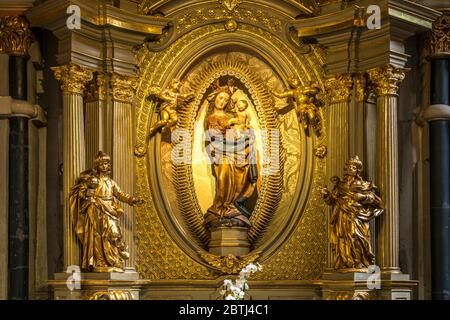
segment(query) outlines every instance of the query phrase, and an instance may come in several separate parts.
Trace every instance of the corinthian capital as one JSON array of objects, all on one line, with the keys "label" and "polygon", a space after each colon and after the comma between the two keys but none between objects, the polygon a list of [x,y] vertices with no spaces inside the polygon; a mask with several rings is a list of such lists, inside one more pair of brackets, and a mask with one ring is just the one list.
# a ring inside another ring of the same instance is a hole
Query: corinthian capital
[{"label": "corinthian capital", "polygon": [[112,90],[114,100],[129,103],[133,102],[135,92],[137,84],[137,79],[133,76],[125,76],[116,74],[112,74],[110,80],[110,86]]},{"label": "corinthian capital", "polygon": [[432,56],[441,55],[450,55],[450,15],[443,15],[434,23],[432,29],[430,33],[430,52]]},{"label": "corinthian capital", "polygon": [[396,68],[390,65],[384,66],[386,67],[372,69],[368,71],[371,83],[376,92],[378,96],[392,95],[396,95],[398,91],[400,82],[405,78],[406,69]]},{"label": "corinthian capital", "polygon": [[5,53],[11,55],[23,56],[28,55],[29,48],[34,40],[33,34],[29,28],[29,23],[24,17],[20,16],[5,16],[0,18],[0,53]]},{"label": "corinthian capital", "polygon": [[93,79],[93,71],[81,66],[71,63],[66,65],[50,68],[53,70],[55,77],[60,83],[62,92],[68,94],[79,94],[83,95],[87,83]]},{"label": "corinthian capital", "polygon": [[350,74],[343,74],[341,75],[337,75],[332,77],[325,80],[325,85],[326,91],[331,103],[345,102],[349,100],[351,95],[353,84],[352,78]]}]

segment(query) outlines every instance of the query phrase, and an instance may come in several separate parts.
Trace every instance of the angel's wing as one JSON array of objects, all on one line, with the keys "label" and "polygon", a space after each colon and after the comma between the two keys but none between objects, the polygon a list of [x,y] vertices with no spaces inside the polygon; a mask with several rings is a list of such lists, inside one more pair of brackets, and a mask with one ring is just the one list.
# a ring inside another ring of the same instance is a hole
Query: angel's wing
[{"label": "angel's wing", "polygon": [[152,101],[158,102],[162,99],[159,98],[162,92],[162,88],[158,86],[151,86],[148,91],[147,99],[151,100]]}]

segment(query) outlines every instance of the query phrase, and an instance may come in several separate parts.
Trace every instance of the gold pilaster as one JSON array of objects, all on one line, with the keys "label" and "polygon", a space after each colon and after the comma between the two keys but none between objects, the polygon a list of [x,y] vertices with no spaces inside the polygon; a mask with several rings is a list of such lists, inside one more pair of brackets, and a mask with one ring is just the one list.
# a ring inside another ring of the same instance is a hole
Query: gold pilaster
[{"label": "gold pilaster", "polygon": [[94,78],[87,88],[86,93],[86,104],[85,127],[86,151],[86,164],[92,164],[99,150],[105,150],[105,119],[106,113],[105,74],[97,72],[94,76]]},{"label": "gold pilaster", "polygon": [[31,45],[34,40],[33,34],[29,28],[29,24],[25,17],[21,16],[6,16],[4,17],[0,17],[0,53],[5,53],[9,55],[23,56],[28,55],[28,51]]},{"label": "gold pilaster", "polygon": [[[327,184],[332,176],[342,176],[346,161],[350,157],[349,148],[349,109],[353,84],[351,75],[347,74],[333,76],[325,81],[325,87],[329,101],[329,105],[326,111],[327,117],[327,122],[329,125],[327,141],[333,142],[328,144],[327,161]],[[332,269],[334,258],[331,250],[329,248],[327,267]],[[331,210],[327,208],[328,216],[330,216]]]},{"label": "gold pilaster", "polygon": [[85,152],[85,140],[83,106],[83,97],[85,86],[93,77],[93,72],[83,67],[73,64],[70,64],[52,68],[56,78],[60,83],[63,94],[63,114],[64,118],[63,123],[63,181],[64,203],[64,258],[65,266],[75,265],[79,265],[79,245],[75,235],[69,213],[69,198],[70,188],[74,185],[79,173],[85,170],[86,161]]},{"label": "gold pilaster", "polygon": [[398,97],[397,95],[399,83],[405,78],[405,70],[396,68],[390,65],[384,67],[369,70],[370,79],[377,95],[377,123],[376,146],[376,162],[377,166],[376,183],[379,187],[381,196],[385,202],[385,214],[380,217],[377,223],[377,258],[376,262],[384,272],[400,272],[399,263],[399,205],[398,148],[398,129],[397,125],[398,119]]},{"label": "gold pilaster", "polygon": [[[134,194],[134,151],[133,116],[134,118],[133,106],[136,84],[136,78],[129,76],[123,76],[116,74],[112,74],[110,78],[110,86],[112,90],[112,138],[114,142],[112,146],[112,163],[113,167],[112,171],[114,179],[122,188],[126,192],[130,194]],[[130,258],[126,263],[126,267],[131,268],[135,268],[134,227],[134,208],[125,205],[121,223],[124,239],[129,247]]]}]

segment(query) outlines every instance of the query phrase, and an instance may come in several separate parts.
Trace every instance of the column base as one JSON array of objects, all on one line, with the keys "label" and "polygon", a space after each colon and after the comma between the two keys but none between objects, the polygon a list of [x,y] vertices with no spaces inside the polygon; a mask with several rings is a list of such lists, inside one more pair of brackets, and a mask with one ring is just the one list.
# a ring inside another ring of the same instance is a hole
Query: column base
[{"label": "column base", "polygon": [[368,272],[327,272],[322,275],[322,298],[325,300],[410,300],[414,299],[414,291],[418,283],[417,281],[410,280],[410,276],[406,274],[382,273],[376,274]]},{"label": "column base", "polygon": [[219,227],[217,228],[211,229],[211,239],[209,245],[209,252],[216,255],[221,256],[225,256],[231,254],[235,256],[242,256],[248,254],[250,250],[250,243],[248,239],[248,229],[240,227]]},{"label": "column base", "polygon": [[57,300],[139,300],[139,290],[137,286],[139,279],[139,274],[133,270],[127,270],[122,273],[109,272],[111,273],[58,273],[54,275],[55,280],[49,281],[49,286],[52,292],[52,299]]}]

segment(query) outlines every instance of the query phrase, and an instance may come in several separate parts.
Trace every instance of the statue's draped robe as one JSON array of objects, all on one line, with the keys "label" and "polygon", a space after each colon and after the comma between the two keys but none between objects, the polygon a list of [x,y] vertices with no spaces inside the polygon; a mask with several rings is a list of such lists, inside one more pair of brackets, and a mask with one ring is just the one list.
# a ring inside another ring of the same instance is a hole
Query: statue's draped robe
[{"label": "statue's draped robe", "polygon": [[81,243],[82,251],[81,269],[88,271],[106,271],[110,268],[117,268],[122,269],[124,264],[124,260],[129,258],[127,247],[122,238],[122,233],[119,225],[119,221],[123,211],[117,200],[127,203],[131,203],[132,197],[121,191],[117,184],[113,180],[108,177],[98,177],[98,186],[95,190],[93,197],[89,197],[87,193],[88,189],[87,180],[95,175],[93,171],[83,172],[78,182],[72,189],[70,196],[70,210],[73,224],[77,237]]},{"label": "statue's draped robe", "polygon": [[[330,242],[335,254],[335,265],[337,269],[367,267],[374,263],[374,256],[371,249],[369,222],[383,212],[382,200],[372,190],[375,188],[371,182],[362,182],[347,176],[347,179],[338,183],[332,192],[332,196],[326,201],[333,206],[330,222],[332,229],[330,237]],[[365,200],[360,201],[354,200],[357,194],[364,195]]]},{"label": "statue's draped robe", "polygon": [[[253,193],[254,188],[250,188],[250,160],[254,161],[251,157],[255,151],[253,146],[254,136],[252,139],[246,138],[236,134],[235,130],[227,130],[228,125],[228,121],[235,116],[231,113],[226,112],[222,114],[217,114],[213,113],[207,117],[207,125],[208,133],[211,139],[208,148],[210,148],[212,159],[213,173],[216,179],[216,192],[213,204],[208,210],[208,214],[205,223],[218,218],[235,218],[241,220],[248,225],[250,225],[250,221],[235,207],[234,202],[242,195],[248,196],[249,193]],[[239,140],[235,138],[242,138]]]}]

